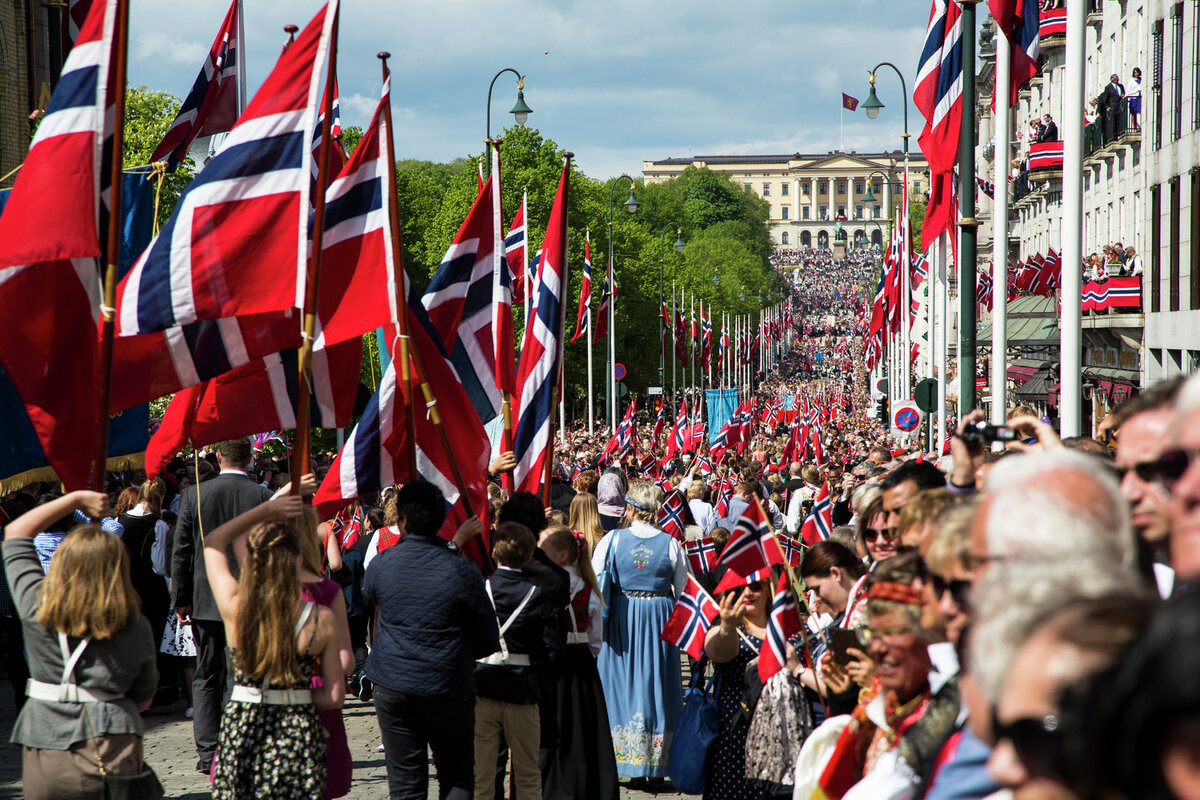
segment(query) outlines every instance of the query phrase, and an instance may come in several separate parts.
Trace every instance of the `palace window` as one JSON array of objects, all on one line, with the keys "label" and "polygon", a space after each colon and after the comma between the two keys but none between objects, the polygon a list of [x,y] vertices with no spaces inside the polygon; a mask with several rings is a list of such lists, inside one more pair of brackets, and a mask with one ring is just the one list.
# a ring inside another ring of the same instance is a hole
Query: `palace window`
[{"label": "palace window", "polygon": [[845,194],[846,190],[846,180],[838,180],[836,183],[836,190],[839,195]]},{"label": "palace window", "polygon": [[770,193],[771,185],[769,182],[762,182],[762,197],[770,196],[771,192]]},{"label": "palace window", "polygon": [[784,231],[781,234],[781,244],[786,245],[789,243],[789,237],[788,232]]},{"label": "palace window", "polygon": [[781,206],[781,219],[785,220],[789,219],[789,206]]},{"label": "palace window", "polygon": [[807,205],[801,207],[801,219],[806,220],[810,219],[810,207]]},{"label": "palace window", "polygon": [[781,183],[781,188],[780,192],[782,196],[789,196],[789,184],[785,181]]}]

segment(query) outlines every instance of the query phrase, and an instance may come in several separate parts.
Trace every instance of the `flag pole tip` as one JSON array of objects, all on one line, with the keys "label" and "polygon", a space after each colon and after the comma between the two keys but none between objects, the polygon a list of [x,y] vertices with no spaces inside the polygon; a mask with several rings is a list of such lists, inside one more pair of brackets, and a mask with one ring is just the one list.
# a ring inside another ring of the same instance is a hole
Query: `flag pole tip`
[{"label": "flag pole tip", "polygon": [[294,36],[299,30],[299,26],[295,24],[286,24],[283,28],[284,32],[290,36]]},{"label": "flag pole tip", "polygon": [[391,57],[390,52],[386,51],[381,51],[377,53],[377,58],[385,61]]}]

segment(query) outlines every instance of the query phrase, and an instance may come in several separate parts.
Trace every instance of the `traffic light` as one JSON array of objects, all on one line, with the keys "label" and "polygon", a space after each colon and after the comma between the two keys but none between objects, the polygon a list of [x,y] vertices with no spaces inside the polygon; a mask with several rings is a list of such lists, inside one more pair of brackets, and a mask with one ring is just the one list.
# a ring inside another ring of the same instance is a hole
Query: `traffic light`
[{"label": "traffic light", "polygon": [[878,420],[886,427],[889,423],[890,416],[889,413],[889,403],[888,398],[885,396],[880,398],[878,409]]},{"label": "traffic light", "polygon": [[654,409],[656,413],[662,410],[662,401],[661,396],[656,399]]}]

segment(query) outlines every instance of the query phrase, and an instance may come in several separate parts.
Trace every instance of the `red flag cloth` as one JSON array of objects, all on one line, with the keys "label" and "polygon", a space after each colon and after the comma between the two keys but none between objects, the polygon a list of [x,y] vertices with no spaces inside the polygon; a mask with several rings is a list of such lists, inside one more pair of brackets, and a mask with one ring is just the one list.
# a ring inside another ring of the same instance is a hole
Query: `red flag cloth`
[{"label": "red flag cloth", "polygon": [[692,572],[697,575],[709,574],[716,565],[717,555],[715,543],[712,537],[706,536],[699,539],[684,542],[684,550],[688,557]]},{"label": "red flag cloth", "polygon": [[585,235],[585,245],[584,262],[579,302],[578,304],[576,332],[570,343],[574,342],[587,334],[587,329],[590,315],[591,283],[590,236],[590,231]]},{"label": "red flag cloth", "polygon": [[768,568],[764,568],[742,576],[733,570],[727,570],[715,588],[714,593],[719,595],[727,591],[761,581],[770,579],[772,571]]},{"label": "red flag cloth", "polygon": [[0,223],[0,360],[20,396],[48,460],[69,491],[87,487],[96,432],[98,310],[101,300],[97,257],[101,256],[101,198],[110,190],[111,173],[103,167],[105,148],[111,146],[113,94],[112,54],[118,5],[116,0],[92,3],[17,178]]},{"label": "red flag cloth", "polygon": [[233,0],[195,81],[170,128],[149,159],[151,163],[165,159],[172,170],[186,157],[188,149],[196,138],[229,131],[235,123],[238,115],[237,81],[242,55],[241,50],[239,17],[241,0]]},{"label": "red flag cloth", "polygon": [[699,659],[702,655],[705,635],[721,611],[712,597],[708,595],[690,573],[684,591],[681,595],[660,635],[661,640],[674,644],[682,649],[695,659]]},{"label": "red flag cloth", "polygon": [[854,111],[856,110],[859,103],[859,100],[843,92],[842,95],[842,107],[847,110]]},{"label": "red flag cloth", "polygon": [[678,541],[683,541],[685,525],[684,512],[687,504],[685,499],[679,491],[672,491],[664,499],[657,516],[657,522],[659,527]]},{"label": "red flag cloth", "polygon": [[764,640],[760,652],[758,670],[760,679],[765,682],[784,667],[786,660],[787,639],[801,631],[802,625],[797,604],[788,580],[780,580],[772,603]]},{"label": "red flag cloth", "polygon": [[727,544],[717,562],[742,575],[746,575],[769,566],[784,564],[783,554],[757,502],[752,502],[745,509],[734,526]]},{"label": "red flag cloth", "polygon": [[927,246],[933,243],[944,232],[953,232],[953,225],[957,213],[953,173],[948,172],[931,174],[930,191],[922,231],[922,241]]}]

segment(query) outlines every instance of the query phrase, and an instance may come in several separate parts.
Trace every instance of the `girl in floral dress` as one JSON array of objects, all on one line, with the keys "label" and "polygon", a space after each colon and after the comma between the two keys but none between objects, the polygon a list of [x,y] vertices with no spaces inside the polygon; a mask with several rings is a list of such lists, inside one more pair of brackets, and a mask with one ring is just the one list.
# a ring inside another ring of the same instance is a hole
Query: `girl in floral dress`
[{"label": "girl in floral dress", "polygon": [[[220,800],[267,797],[277,800],[321,800],[325,787],[325,733],[317,709],[340,708],[345,697],[345,676],[339,652],[340,642],[330,609],[302,599],[298,567],[300,563],[300,535],[291,522],[304,510],[300,496],[287,494],[290,484],[271,500],[217,528],[205,538],[205,565],[230,644],[235,689],[222,717],[215,771],[214,797]],[[240,581],[232,576],[225,548],[244,535],[246,541]],[[309,688],[319,658],[322,687]]]}]

